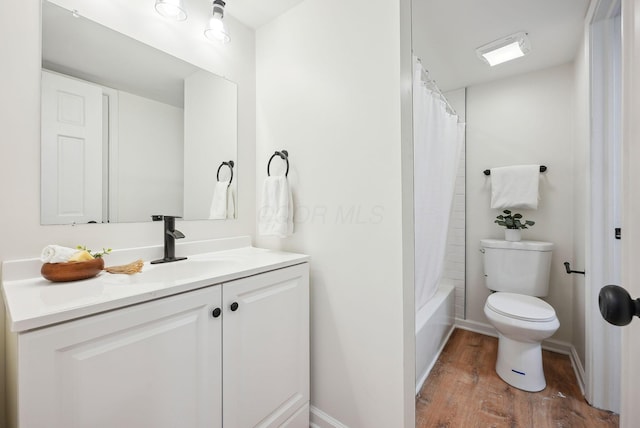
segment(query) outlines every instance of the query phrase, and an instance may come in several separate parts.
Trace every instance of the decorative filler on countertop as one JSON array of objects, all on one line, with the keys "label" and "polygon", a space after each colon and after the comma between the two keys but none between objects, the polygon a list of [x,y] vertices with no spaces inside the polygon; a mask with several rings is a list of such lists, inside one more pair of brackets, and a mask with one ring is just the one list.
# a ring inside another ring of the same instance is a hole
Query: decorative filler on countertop
[{"label": "decorative filler on countertop", "polygon": [[113,250],[103,248],[102,251],[93,252],[84,246],[77,246],[76,249],[54,245],[48,245],[43,250],[41,254],[41,259],[44,263],[41,269],[41,275],[46,279],[53,282],[66,282],[90,278],[95,276],[104,269],[104,263],[102,256],[111,252]]},{"label": "decorative filler on countertop", "polygon": [[110,248],[103,248],[102,251],[98,251],[94,252],[91,250],[86,248],[86,246],[82,246],[78,245],[76,248],[80,250],[84,251],[90,254],[92,258],[100,258],[104,255],[110,254],[109,253],[113,250]]},{"label": "decorative filler on countertop", "polygon": [[139,259],[131,263],[124,265],[106,267],[105,270],[110,273],[115,274],[129,274],[129,275],[141,272],[144,264],[143,260]]},{"label": "decorative filler on countertop", "polygon": [[48,245],[42,250],[40,258],[43,263],[56,263],[67,262],[80,250],[76,249],[70,248],[57,245]]},{"label": "decorative filler on countertop", "polygon": [[42,265],[41,272],[42,276],[46,279],[53,282],[65,282],[91,278],[97,275],[104,267],[104,261],[101,257],[83,261],[73,261],[57,263],[45,263]]}]

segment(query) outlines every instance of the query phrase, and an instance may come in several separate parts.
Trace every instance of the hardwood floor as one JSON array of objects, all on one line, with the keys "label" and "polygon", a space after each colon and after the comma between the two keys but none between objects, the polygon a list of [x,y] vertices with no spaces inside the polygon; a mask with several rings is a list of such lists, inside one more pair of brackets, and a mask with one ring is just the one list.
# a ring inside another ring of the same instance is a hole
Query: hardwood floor
[{"label": "hardwood floor", "polygon": [[416,428],[439,427],[462,428],[483,427],[536,428],[619,427],[619,415],[591,407],[583,398],[568,356],[543,350],[543,362],[547,386],[545,390],[537,393],[529,393],[513,387],[501,380],[495,372],[495,365],[497,350],[497,338],[490,337],[456,328],[416,399]]}]

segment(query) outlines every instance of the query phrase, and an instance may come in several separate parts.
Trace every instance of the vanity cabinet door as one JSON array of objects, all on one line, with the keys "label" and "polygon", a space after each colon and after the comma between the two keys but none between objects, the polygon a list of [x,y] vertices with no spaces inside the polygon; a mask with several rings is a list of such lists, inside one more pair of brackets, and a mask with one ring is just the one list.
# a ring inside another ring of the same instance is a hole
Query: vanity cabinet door
[{"label": "vanity cabinet door", "polygon": [[[223,284],[224,319],[223,324],[223,424],[225,428],[276,427],[286,423],[289,428],[309,427],[308,407],[309,395],[309,296],[308,263],[273,271]],[[307,415],[299,415],[304,411]]]},{"label": "vanity cabinet door", "polygon": [[214,286],[161,299],[22,334],[18,336],[19,408],[19,427],[24,428],[46,428],[183,427],[221,427],[221,335],[222,317],[214,315],[214,309],[220,307],[221,287]]}]

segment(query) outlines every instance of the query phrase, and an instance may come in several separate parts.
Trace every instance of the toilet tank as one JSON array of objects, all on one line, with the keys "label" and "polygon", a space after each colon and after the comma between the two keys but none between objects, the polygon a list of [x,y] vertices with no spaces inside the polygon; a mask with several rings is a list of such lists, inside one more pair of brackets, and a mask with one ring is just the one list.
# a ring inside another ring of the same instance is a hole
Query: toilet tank
[{"label": "toilet tank", "polygon": [[503,291],[533,296],[542,297],[548,295],[550,269],[553,244],[548,242],[532,241],[524,241],[514,242],[484,238],[481,242],[481,251],[483,255],[483,262],[486,287],[494,291]]}]

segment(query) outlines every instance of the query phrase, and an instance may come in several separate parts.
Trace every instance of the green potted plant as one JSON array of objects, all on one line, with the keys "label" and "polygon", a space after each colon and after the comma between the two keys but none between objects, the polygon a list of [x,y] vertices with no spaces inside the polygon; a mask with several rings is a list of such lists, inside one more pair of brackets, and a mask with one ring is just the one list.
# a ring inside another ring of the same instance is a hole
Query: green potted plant
[{"label": "green potted plant", "polygon": [[518,213],[513,213],[509,210],[504,210],[503,213],[497,216],[494,222],[500,226],[505,227],[505,240],[510,241],[521,241],[521,229],[526,229],[530,226],[534,226],[535,222],[530,220],[524,220],[522,215]]}]

